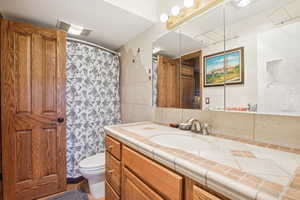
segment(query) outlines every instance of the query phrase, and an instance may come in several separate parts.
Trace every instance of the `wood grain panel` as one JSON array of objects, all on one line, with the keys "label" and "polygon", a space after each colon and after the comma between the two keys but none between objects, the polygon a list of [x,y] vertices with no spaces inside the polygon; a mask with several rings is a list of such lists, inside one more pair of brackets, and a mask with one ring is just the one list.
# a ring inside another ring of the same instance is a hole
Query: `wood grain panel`
[{"label": "wood grain panel", "polygon": [[118,195],[113,189],[110,185],[110,184],[106,182],[105,185],[105,199],[108,200],[120,200],[119,196]]},{"label": "wood grain panel", "polygon": [[165,198],[171,200],[179,200],[183,199],[183,178],[179,175],[156,163],[136,152],[124,146],[123,147],[122,152],[123,156],[122,157],[124,165],[130,169],[143,181],[149,185],[161,194]]},{"label": "wood grain panel", "polygon": [[181,65],[181,75],[186,76],[188,76],[193,77],[194,75],[194,68],[189,66]]},{"label": "wood grain panel", "polygon": [[164,56],[158,56],[158,91],[157,102],[159,107],[179,107],[179,62],[176,61],[178,60],[174,60]]},{"label": "wood grain panel", "polygon": [[193,200],[221,200],[221,199],[217,197],[212,194],[210,194],[210,193],[195,185],[193,187]]},{"label": "wood grain panel", "polygon": [[[2,136],[1,127],[1,123],[0,124],[0,174],[2,178]],[[4,199],[3,198],[3,191],[2,180],[0,180],[0,200]],[[1,77],[1,60],[2,44],[3,43],[0,38],[0,77]],[[1,39],[2,37],[1,31],[2,19],[3,19],[0,13],[0,37]],[[0,107],[0,114],[1,112],[1,105]],[[1,86],[0,88],[0,94],[1,92]],[[1,121],[1,117],[0,116],[0,121]],[[1,104],[1,100],[0,102]],[[1,78],[0,79],[1,81]]]},{"label": "wood grain panel", "polygon": [[43,164],[44,164],[41,170],[41,172],[42,176],[46,176],[54,174],[58,173],[57,172],[57,156],[56,158],[57,152],[57,132],[56,128],[46,128],[42,130],[41,135],[42,133],[41,142],[41,152],[42,154],[41,159]]},{"label": "wood grain panel", "polygon": [[16,70],[17,84],[16,82],[17,100],[17,113],[23,113],[25,112],[30,113],[31,111],[31,101],[32,97],[31,88],[31,58],[32,54],[31,49],[31,35],[19,33],[18,32],[14,34],[14,49],[15,47],[14,61]]},{"label": "wood grain panel", "polygon": [[205,186],[202,185],[191,179],[187,178],[185,178],[185,200],[230,200],[230,199]]},{"label": "wood grain panel", "polygon": [[121,163],[109,153],[106,153],[106,180],[113,188],[119,195],[121,191]]},{"label": "wood grain panel", "polygon": [[[2,121],[1,128],[3,143],[3,178],[4,200],[8,200],[35,199],[47,195],[64,191],[66,184],[66,147],[65,122],[61,123],[57,123],[57,118],[65,118],[65,89],[66,33],[26,24],[3,20],[3,24],[1,27],[1,118]],[[31,138],[21,131],[31,130]],[[43,93],[43,87],[49,90],[47,94]],[[21,86],[26,88],[21,91],[16,88]],[[49,99],[44,104],[43,108],[43,99]],[[51,110],[51,113],[44,113],[43,110],[47,111]],[[29,95],[29,81],[31,86]],[[27,165],[31,162],[31,168]]]},{"label": "wood grain panel", "polygon": [[16,150],[17,156],[16,155],[17,165],[19,169],[18,171],[17,169],[16,178],[17,182],[23,182],[30,179],[30,181],[33,177],[32,172],[33,174],[32,163],[32,133],[29,129],[28,131],[17,131],[16,134],[17,139],[16,140],[17,146]]},{"label": "wood grain panel", "polygon": [[122,199],[125,200],[163,200],[163,198],[161,197],[154,191],[145,184],[140,180],[132,173],[127,169],[125,168],[123,168],[123,175],[122,182],[123,180],[122,189]]},{"label": "wood grain panel", "polygon": [[175,27],[180,25],[192,18],[202,14],[211,8],[218,5],[219,4],[225,0],[195,0],[194,6],[190,8],[182,8],[177,16],[171,16],[168,20],[166,24],[167,29],[169,30],[175,28]]},{"label": "wood grain panel", "polygon": [[121,160],[121,146],[120,142],[119,142],[116,140],[108,136],[106,136],[105,141],[105,145],[106,151],[110,153],[112,155],[119,160]]},{"label": "wood grain panel", "polygon": [[45,77],[43,80],[43,113],[51,113],[56,112],[56,62],[57,64],[56,57],[57,53],[56,48],[56,40],[43,39],[44,45],[44,53],[43,58],[44,62],[43,67],[43,77]]},{"label": "wood grain panel", "polygon": [[181,106],[179,107],[187,109],[192,109],[194,104],[194,95],[195,81],[193,77],[185,76],[181,76],[180,86],[181,100]]}]

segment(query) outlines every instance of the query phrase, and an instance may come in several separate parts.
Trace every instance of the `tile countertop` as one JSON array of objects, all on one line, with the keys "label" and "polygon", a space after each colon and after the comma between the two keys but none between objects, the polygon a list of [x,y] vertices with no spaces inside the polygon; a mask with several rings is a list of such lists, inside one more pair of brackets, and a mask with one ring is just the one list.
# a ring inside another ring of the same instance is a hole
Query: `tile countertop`
[{"label": "tile countertop", "polygon": [[[151,122],[141,122],[139,123],[125,124],[107,127],[104,128],[107,134],[119,140],[133,149],[182,174],[234,200],[300,200],[300,153],[299,149],[293,149],[243,140],[235,138],[223,137],[214,135],[210,136],[197,135],[188,131],[183,131],[163,125]],[[164,136],[164,140],[158,140],[159,136]]]}]

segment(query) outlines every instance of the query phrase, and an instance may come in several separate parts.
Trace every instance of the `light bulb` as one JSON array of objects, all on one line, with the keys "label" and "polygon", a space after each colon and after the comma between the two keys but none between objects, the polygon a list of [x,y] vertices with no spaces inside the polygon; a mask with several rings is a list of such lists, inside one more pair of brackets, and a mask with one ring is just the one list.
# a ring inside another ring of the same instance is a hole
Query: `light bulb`
[{"label": "light bulb", "polygon": [[239,8],[240,7],[244,7],[248,6],[251,2],[251,0],[240,0],[238,3]]},{"label": "light bulb", "polygon": [[163,13],[164,14],[161,14],[160,18],[161,22],[166,23],[168,21],[169,17],[167,14]]},{"label": "light bulb", "polygon": [[187,8],[189,8],[193,6],[194,4],[194,0],[184,0],[184,6]]},{"label": "light bulb", "polygon": [[178,15],[180,12],[180,7],[178,6],[173,6],[171,10],[172,15],[174,16],[178,16]]}]

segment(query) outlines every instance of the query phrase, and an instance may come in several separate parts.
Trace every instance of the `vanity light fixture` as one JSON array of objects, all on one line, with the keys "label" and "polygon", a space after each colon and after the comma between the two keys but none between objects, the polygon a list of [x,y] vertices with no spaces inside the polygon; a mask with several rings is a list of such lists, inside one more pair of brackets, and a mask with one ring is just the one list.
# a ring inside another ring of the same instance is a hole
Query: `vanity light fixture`
[{"label": "vanity light fixture", "polygon": [[194,0],[184,0],[184,6],[187,8],[192,8],[190,7],[194,6]]},{"label": "vanity light fixture", "polygon": [[161,13],[160,19],[162,23],[166,23],[168,21],[169,17],[167,14],[163,13],[162,15]]},{"label": "vanity light fixture", "polygon": [[178,16],[180,12],[180,7],[176,5],[171,8],[171,12],[173,16]]}]

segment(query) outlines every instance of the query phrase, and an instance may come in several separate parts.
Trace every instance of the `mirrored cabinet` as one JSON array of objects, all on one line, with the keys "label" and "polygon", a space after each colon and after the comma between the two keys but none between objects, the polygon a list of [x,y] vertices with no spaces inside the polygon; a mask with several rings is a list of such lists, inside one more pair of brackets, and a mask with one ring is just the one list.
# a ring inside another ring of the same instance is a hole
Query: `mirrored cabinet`
[{"label": "mirrored cabinet", "polygon": [[253,0],[248,6],[242,6],[233,1],[226,1],[175,28],[153,42],[153,94],[154,104],[158,107],[164,107],[234,112],[242,112],[272,114],[299,115],[300,111],[300,29],[300,0],[283,0],[275,3],[271,0]]}]

